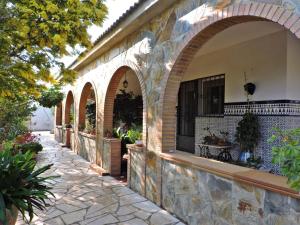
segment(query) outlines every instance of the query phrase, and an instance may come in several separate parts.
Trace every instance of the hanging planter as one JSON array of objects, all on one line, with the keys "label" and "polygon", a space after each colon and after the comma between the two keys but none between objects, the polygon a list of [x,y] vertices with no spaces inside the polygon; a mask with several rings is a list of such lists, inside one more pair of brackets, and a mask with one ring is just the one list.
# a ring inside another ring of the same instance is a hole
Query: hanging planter
[{"label": "hanging planter", "polygon": [[244,86],[244,90],[248,93],[246,94],[253,95],[254,94],[256,87],[256,85],[252,83],[246,83]]}]

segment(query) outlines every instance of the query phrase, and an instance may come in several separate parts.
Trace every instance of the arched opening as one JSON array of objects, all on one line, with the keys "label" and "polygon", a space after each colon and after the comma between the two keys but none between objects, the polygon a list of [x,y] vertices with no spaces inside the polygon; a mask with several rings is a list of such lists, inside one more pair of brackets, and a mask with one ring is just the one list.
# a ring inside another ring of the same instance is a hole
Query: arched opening
[{"label": "arched opening", "polygon": [[81,93],[79,105],[78,124],[78,136],[76,136],[76,152],[81,156],[89,161],[93,163],[97,163],[97,156],[96,137],[96,133],[97,121],[96,123],[97,113],[97,102],[96,97],[97,95],[95,87],[92,83],[88,82],[84,85]]},{"label": "arched opening", "polygon": [[65,108],[64,123],[64,144],[72,149],[74,148],[74,133],[73,129],[74,125],[75,112],[74,99],[72,91],[69,91],[66,98]]},{"label": "arched opening", "polygon": [[70,90],[67,95],[65,107],[65,126],[70,128],[74,127],[75,110],[74,101],[74,97],[72,92]]},{"label": "arched opening", "polygon": [[79,107],[79,111],[78,130],[81,132],[92,135],[96,135],[96,97],[94,88],[90,82],[86,83],[82,91],[80,99]]},{"label": "arched opening", "polygon": [[[300,84],[300,80],[296,75],[300,68],[294,60],[300,56],[300,43],[296,36],[278,24],[257,16],[235,16],[230,18],[210,20],[209,18],[196,28],[182,45],[181,49],[174,58],[175,62],[167,78],[166,87],[163,97],[162,128],[161,142],[163,152],[179,150],[195,154],[199,156],[206,156],[207,148],[202,148],[206,137],[217,136],[234,144],[237,125],[248,108],[247,97],[244,90],[245,83],[253,83],[257,86],[255,93],[249,97],[249,107],[251,112],[257,115],[260,124],[261,136],[254,154],[263,158],[263,164],[268,170],[272,170],[271,157],[271,148],[267,141],[271,134],[273,127],[284,122],[287,115],[287,111],[280,113],[275,109],[289,103],[300,98],[294,83]],[[239,149],[231,148],[230,153],[234,161],[238,159]],[[209,147],[209,154],[219,158],[220,150]],[[293,22],[289,27],[293,26]]]},{"label": "arched opening", "polygon": [[58,142],[62,142],[63,140],[63,136],[62,119],[62,103],[59,103],[55,108],[55,138]]},{"label": "arched opening", "polygon": [[59,103],[56,107],[56,126],[62,126],[62,103]]},{"label": "arched opening", "polygon": [[[133,144],[137,143],[140,147],[144,146],[146,140],[145,127],[145,108],[144,89],[141,85],[141,77],[137,74],[129,67],[123,66],[115,72],[109,84],[106,95],[104,109],[104,135],[108,140],[110,137],[121,140],[120,146],[115,147],[121,149],[113,149],[110,151],[114,151],[117,156],[113,159],[110,159],[111,163],[111,168],[115,167],[118,172],[114,172],[113,175],[121,175],[122,179],[127,177],[127,160],[126,156],[128,152],[126,146],[128,144]],[[109,161],[105,155],[105,151],[104,149],[103,158],[103,167],[105,168],[106,162]]]}]

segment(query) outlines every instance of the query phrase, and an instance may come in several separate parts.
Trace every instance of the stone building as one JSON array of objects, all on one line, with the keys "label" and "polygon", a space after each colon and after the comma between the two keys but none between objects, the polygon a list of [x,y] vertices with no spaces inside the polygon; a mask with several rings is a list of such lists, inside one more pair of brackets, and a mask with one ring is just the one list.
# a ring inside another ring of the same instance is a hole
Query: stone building
[{"label": "stone building", "polygon": [[[250,110],[258,116],[261,129],[261,139],[254,154],[263,158],[265,169],[274,169],[271,160],[271,147],[267,140],[271,135],[273,127],[292,128],[300,126],[300,4],[298,0],[141,0],[123,15],[103,34],[97,40],[93,48],[70,66],[80,74],[74,85],[65,87],[66,98],[56,109],[56,139],[70,146],[76,152],[91,162],[104,173],[118,176],[121,166],[119,141],[108,135],[113,129],[114,98],[126,79],[128,83],[128,89],[143,96],[142,131],[143,148],[133,145],[128,146],[128,184],[131,188],[175,215],[188,224],[300,224],[300,195],[288,187],[285,178],[268,173],[200,157],[200,153],[198,145],[206,134],[202,128],[209,127],[214,132],[226,131],[233,143],[236,126],[247,106],[244,84],[248,82],[255,84],[256,90],[250,98]],[[85,121],[86,105],[91,101],[95,104],[96,112],[95,132],[88,134],[82,130],[82,125]],[[64,128],[65,124],[70,124],[70,110],[74,111],[73,128]],[[239,149],[232,149],[233,158],[237,157]]]}]

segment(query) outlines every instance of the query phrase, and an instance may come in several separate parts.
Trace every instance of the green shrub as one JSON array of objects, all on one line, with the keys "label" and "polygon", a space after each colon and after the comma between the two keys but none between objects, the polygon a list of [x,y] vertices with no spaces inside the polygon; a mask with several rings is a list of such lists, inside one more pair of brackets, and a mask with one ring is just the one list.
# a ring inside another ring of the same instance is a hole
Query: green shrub
[{"label": "green shrub", "polygon": [[243,116],[242,120],[240,120],[236,129],[236,135],[235,133],[236,142],[239,143],[241,150],[253,152],[254,149],[257,145],[260,137],[260,128],[259,124],[258,117],[252,113],[248,112],[246,112]]},{"label": "green shrub", "polygon": [[44,107],[50,108],[55,106],[59,104],[63,100],[64,96],[64,94],[60,91],[60,87],[58,86],[54,86],[44,91],[42,91],[41,96],[38,100],[39,104],[43,106]]},{"label": "green shrub", "polygon": [[280,166],[281,173],[288,178],[288,183],[290,187],[300,192],[300,128],[288,130],[282,130],[277,128],[273,130],[276,131],[269,140],[269,142],[275,144],[272,148],[272,156],[273,154],[272,162]]},{"label": "green shrub", "polygon": [[52,165],[47,165],[35,170],[36,162],[32,157],[32,153],[29,151],[24,154],[18,154],[14,155],[8,150],[0,151],[0,220],[0,224],[7,225],[7,220],[5,212],[7,208],[11,212],[14,206],[20,211],[26,221],[25,214],[28,213],[31,222],[34,214],[34,208],[42,210],[47,206],[45,200],[49,199],[49,195],[55,196],[50,192],[51,188],[47,186],[47,181],[55,177],[41,177],[40,175],[51,168]]},{"label": "green shrub", "polygon": [[30,151],[36,154],[41,151],[42,151],[43,147],[40,143],[36,142],[29,142],[31,143],[27,143],[19,145],[18,148],[23,154],[29,151]]}]

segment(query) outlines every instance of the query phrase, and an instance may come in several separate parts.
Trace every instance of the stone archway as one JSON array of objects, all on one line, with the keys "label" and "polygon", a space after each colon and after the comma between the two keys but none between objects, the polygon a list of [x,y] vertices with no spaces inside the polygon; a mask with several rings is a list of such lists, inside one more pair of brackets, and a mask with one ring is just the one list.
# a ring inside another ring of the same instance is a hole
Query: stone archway
[{"label": "stone archway", "polygon": [[62,103],[59,103],[56,107],[56,111],[55,116],[56,120],[55,118],[56,124],[55,122],[56,126],[61,126],[62,124]]},{"label": "stone archway", "polygon": [[72,104],[74,108],[75,107],[74,96],[72,92],[73,91],[69,91],[66,98],[65,106],[64,123],[66,125],[70,124],[71,121],[70,116],[71,110],[72,110],[71,108]]},{"label": "stone archway", "polygon": [[106,130],[111,131],[112,131],[113,127],[113,119],[114,101],[117,91],[118,86],[121,80],[124,75],[128,70],[132,70],[138,79],[139,81],[141,92],[142,92],[143,106],[143,140],[144,145],[146,145],[147,137],[147,126],[146,128],[147,117],[146,106],[147,108],[146,97],[146,91],[144,82],[141,73],[135,69],[132,68],[134,68],[131,64],[127,64],[125,65],[120,67],[116,69],[115,70],[109,82],[105,96],[105,100],[102,111],[104,113],[103,118],[103,135]]},{"label": "stone archway", "polygon": [[64,119],[63,138],[63,142],[66,146],[72,148],[70,149],[74,149],[75,144],[74,139],[74,125],[75,109],[74,96],[72,91],[70,90],[67,95],[65,103],[64,112]]},{"label": "stone archway", "polygon": [[[109,171],[112,175],[116,175],[120,174],[126,177],[127,161],[121,157],[125,154],[124,145],[126,144],[120,140],[116,139],[112,139],[105,135],[106,131],[112,132],[114,123],[114,115],[115,99],[118,93],[118,88],[124,78],[126,73],[130,73],[132,78],[133,78],[134,84],[131,88],[134,86],[139,90],[138,95],[142,95],[142,137],[143,145],[146,146],[147,144],[147,131],[146,124],[147,120],[146,105],[146,94],[145,87],[142,74],[140,72],[135,66],[128,62],[123,64],[123,66],[119,67],[112,71],[112,75],[113,74],[108,82],[103,105],[101,112],[103,112],[103,153],[101,157],[102,161],[102,166],[104,169]],[[110,154],[106,153],[110,151]],[[130,151],[127,152],[130,154]]]},{"label": "stone archway", "polygon": [[252,21],[269,21],[277,23],[283,26],[291,32],[298,38],[300,38],[300,19],[298,15],[277,5],[258,3],[251,3],[245,4],[241,3],[239,4],[234,4],[221,10],[216,10],[210,15],[198,21],[198,23],[194,24],[192,30],[187,34],[185,38],[177,48],[175,53],[171,60],[170,70],[165,75],[163,82],[164,90],[161,96],[160,101],[162,108],[161,116],[162,120],[161,127],[158,128],[159,132],[157,143],[161,143],[160,151],[165,152],[176,149],[176,113],[177,95],[182,77],[197,51],[211,38],[218,33],[234,25]]},{"label": "stone archway", "polygon": [[[87,102],[92,93],[94,93],[93,95],[95,99],[96,107],[97,108],[97,92],[94,84],[90,82],[87,82],[83,87],[82,91],[81,92],[79,104],[78,119],[78,128],[85,125],[86,107]],[[97,132],[97,121],[95,125]],[[97,115],[96,114],[96,119],[97,117]],[[97,113],[97,109],[96,111],[96,113]]]}]

